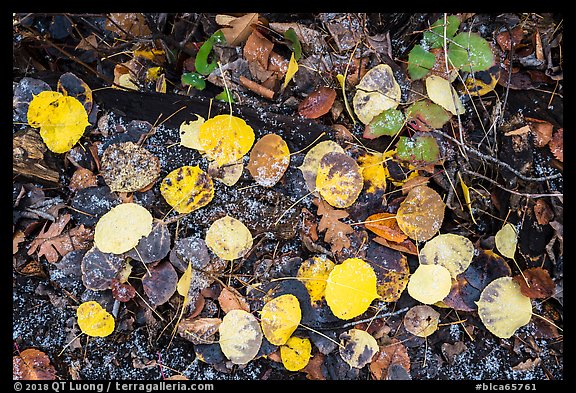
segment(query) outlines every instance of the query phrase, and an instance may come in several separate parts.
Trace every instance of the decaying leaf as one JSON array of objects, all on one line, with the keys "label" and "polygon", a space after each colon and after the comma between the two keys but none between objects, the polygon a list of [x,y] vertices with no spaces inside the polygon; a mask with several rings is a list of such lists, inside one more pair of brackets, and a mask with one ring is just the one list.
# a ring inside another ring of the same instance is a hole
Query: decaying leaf
[{"label": "decaying leaf", "polygon": [[430,239],[437,233],[441,226],[444,219],[445,204],[436,191],[427,186],[418,186],[411,189],[403,202],[399,206],[396,216],[396,220],[401,230],[410,238],[417,241],[425,241]]},{"label": "decaying leaf", "polygon": [[428,241],[420,251],[420,263],[425,265],[430,264],[436,264],[441,265],[448,269],[453,279],[458,275],[466,270],[472,261],[474,254],[474,247],[471,241],[463,235],[449,234],[441,234]]},{"label": "decaying leaf", "polygon": [[28,121],[31,127],[40,128],[40,134],[47,147],[54,153],[64,153],[70,150],[80,139],[84,133],[86,127],[90,125],[88,121],[88,115],[82,103],[73,97],[65,96],[58,92],[50,91],[43,91],[34,97],[30,103],[27,114]]},{"label": "decaying leaf", "polygon": [[258,353],[262,343],[263,334],[259,323],[255,316],[243,310],[230,310],[224,317],[218,329],[219,335],[219,344],[222,351],[227,358],[235,364],[245,364],[253,360]]},{"label": "decaying leaf", "polygon": [[250,308],[249,304],[245,298],[234,287],[228,286],[223,288],[218,298],[218,302],[223,312],[227,313],[232,310],[236,309],[240,309],[249,312]]},{"label": "decaying leaf", "polygon": [[315,199],[314,203],[318,206],[317,215],[321,217],[318,227],[318,232],[322,232],[325,231],[324,241],[331,244],[331,250],[333,253],[341,251],[344,248],[350,247],[350,240],[348,235],[354,233],[354,229],[349,224],[339,221],[344,218],[345,218],[349,215],[346,211],[334,209],[325,201],[321,199]]},{"label": "decaying leaf", "polygon": [[209,176],[213,179],[221,182],[226,185],[230,187],[236,184],[242,175],[244,168],[242,160],[240,160],[237,162],[228,164],[221,167],[214,161],[209,162],[207,171]]},{"label": "decaying leaf", "polygon": [[199,166],[182,166],[169,173],[162,181],[160,187],[160,192],[168,204],[180,213],[189,213],[200,208],[205,206],[212,201],[214,194],[214,188],[212,180],[209,175],[202,170]]},{"label": "decaying leaf", "polygon": [[545,299],[555,295],[556,286],[548,271],[540,267],[534,267],[524,270],[522,275],[518,275],[514,276],[514,280],[519,284],[522,294],[532,299]]},{"label": "decaying leaf", "polygon": [[376,276],[371,266],[360,258],[349,258],[333,268],[328,277],[325,290],[325,297],[328,305],[334,314],[338,318],[346,320],[351,319],[365,312],[373,301],[378,297],[376,286]]},{"label": "decaying leaf", "polygon": [[125,262],[123,256],[110,253],[104,253],[96,247],[93,247],[83,255],[81,264],[82,280],[83,283],[86,288],[97,291],[109,289],[113,283],[114,280],[122,269]]},{"label": "decaying leaf", "polygon": [[403,320],[403,324],[407,331],[419,337],[426,337],[432,334],[437,330],[440,316],[438,312],[428,305],[419,305],[411,308],[405,315]]},{"label": "decaying leaf", "polygon": [[539,225],[548,225],[554,218],[554,213],[547,203],[541,198],[536,200],[536,202],[533,208],[534,214]]},{"label": "decaying leaf", "polygon": [[397,338],[392,338],[388,344],[380,345],[378,353],[374,356],[372,361],[369,366],[371,375],[377,380],[383,380],[387,379],[390,367],[395,364],[401,365],[406,371],[410,371],[411,362],[406,348]]},{"label": "decaying leaf", "polygon": [[208,248],[221,258],[229,261],[243,257],[252,247],[253,243],[253,239],[250,231],[242,222],[228,215],[213,222],[206,233],[205,241]]},{"label": "decaying leaf", "polygon": [[485,287],[481,294],[480,299],[476,303],[478,307],[478,315],[488,330],[498,337],[503,338],[509,338],[515,333],[517,329],[527,324],[530,320],[532,316],[532,307],[530,298],[522,294],[519,284],[511,277],[502,277],[493,281]]},{"label": "decaying leaf", "polygon": [[379,213],[373,214],[366,218],[364,226],[369,230],[375,234],[390,241],[399,243],[405,240],[408,236],[403,232],[401,231],[396,221],[396,215],[391,213],[383,212]]},{"label": "decaying leaf", "polygon": [[439,105],[454,115],[462,114],[465,113],[465,109],[456,91],[448,80],[447,80],[435,75],[431,75],[426,78],[426,91],[431,101]]},{"label": "decaying leaf", "polygon": [[253,25],[258,23],[259,13],[248,13],[239,17],[220,14],[216,16],[216,23],[224,27],[220,28],[226,39],[226,43],[231,46],[235,46],[244,42],[250,35],[254,29]]},{"label": "decaying leaf", "polygon": [[516,250],[517,243],[518,239],[516,230],[513,224],[507,223],[495,234],[495,244],[499,252],[504,256],[508,258],[514,259]]},{"label": "decaying leaf", "polygon": [[287,340],[285,344],[280,346],[280,354],[282,362],[285,368],[290,371],[300,371],[307,365],[311,357],[312,347],[309,338],[301,338],[292,336]]},{"label": "decaying leaf", "polygon": [[407,287],[408,292],[412,298],[425,304],[433,304],[444,299],[449,293],[452,285],[450,271],[441,265],[429,265],[421,264],[418,267],[410,277]]},{"label": "decaying leaf", "polygon": [[133,249],[129,250],[126,254],[129,257],[147,264],[150,263],[160,261],[170,252],[171,244],[171,234],[167,224],[166,224],[160,220],[154,220],[153,224],[153,228],[149,235],[143,237]]},{"label": "decaying leaf", "polygon": [[334,262],[327,258],[324,254],[320,256],[314,256],[302,262],[298,270],[297,278],[301,280],[307,289],[310,296],[310,301],[313,302],[321,301],[324,297],[326,285],[326,280],[328,279],[330,271],[332,270],[335,265]]},{"label": "decaying leaf", "polygon": [[247,168],[254,179],[259,185],[266,187],[270,187],[276,184],[282,177],[286,171],[290,163],[290,151],[284,139],[276,134],[267,134],[255,143],[250,154],[249,162]]},{"label": "decaying leaf", "polygon": [[320,161],[316,179],[316,189],[324,199],[332,206],[338,208],[345,208],[350,206],[355,202],[363,188],[364,182],[360,169],[356,161],[345,153],[330,152],[324,155]]},{"label": "decaying leaf", "polygon": [[563,162],[563,128],[559,128],[554,132],[551,140],[548,145],[551,151],[555,158],[562,162]]},{"label": "decaying leaf", "polygon": [[410,273],[408,262],[406,256],[400,252],[388,247],[383,247],[372,241],[368,246],[365,257],[367,262],[372,266],[377,278],[377,291],[381,301],[388,302],[397,301],[404,291],[409,281]]},{"label": "decaying leaf", "polygon": [[95,245],[101,252],[108,253],[121,254],[136,246],[142,237],[148,236],[152,230],[152,223],[153,219],[151,214],[147,209],[136,203],[124,203],[114,207],[100,218],[95,227],[94,240]]},{"label": "decaying leaf", "polygon": [[215,160],[219,167],[239,160],[250,151],[255,139],[255,135],[253,129],[241,118],[231,115],[218,115],[201,123],[198,135],[201,149],[210,160]]},{"label": "decaying leaf", "polygon": [[180,136],[180,144],[185,147],[201,151],[201,144],[199,138],[199,134],[200,126],[205,122],[204,118],[196,114],[197,119],[193,121],[183,122],[180,126],[179,130]]},{"label": "decaying leaf", "polygon": [[59,77],[56,90],[66,96],[73,97],[80,101],[88,114],[91,112],[93,105],[93,98],[92,91],[88,85],[81,79],[71,72],[66,72]]},{"label": "decaying leaf", "polygon": [[401,92],[400,87],[395,78],[392,70],[390,66],[386,64],[379,64],[367,72],[356,87],[357,90],[354,96],[353,101],[354,111],[363,124],[369,124],[374,117],[384,111],[391,108],[394,109],[399,105],[401,98]]},{"label": "decaying leaf", "polygon": [[99,303],[95,301],[88,301],[81,304],[77,309],[77,319],[78,325],[83,333],[93,337],[105,337],[109,335],[114,331],[115,325],[114,317],[101,307]]},{"label": "decaying leaf", "polygon": [[146,22],[145,16],[141,13],[110,13],[107,18],[105,25],[106,29],[119,35],[120,38],[135,37],[140,37],[150,35],[151,32]]},{"label": "decaying leaf", "polygon": [[176,292],[176,288],[178,283],[178,276],[173,266],[168,261],[163,261],[154,266],[150,266],[147,272],[142,279],[142,283],[144,291],[153,306],[157,306],[166,303],[172,296]]},{"label": "decaying leaf", "polygon": [[302,313],[299,300],[293,294],[283,294],[267,302],[262,308],[260,316],[260,322],[262,327],[262,331],[267,340],[274,345],[284,345],[289,339],[300,323],[302,317]]},{"label": "decaying leaf", "polygon": [[180,321],[177,329],[180,336],[196,345],[201,344],[210,344],[216,342],[215,337],[223,320],[219,318],[203,317],[195,317],[193,318],[185,318]]},{"label": "decaying leaf", "polygon": [[336,98],[336,91],[333,89],[325,86],[321,86],[316,90],[309,94],[298,106],[298,113],[305,118],[315,119],[329,112]]},{"label": "decaying leaf", "polygon": [[368,153],[363,154],[358,157],[358,163],[360,167],[362,176],[364,180],[364,188],[366,193],[373,194],[380,192],[384,193],[386,189],[386,184],[387,172],[384,166],[384,161],[382,153]]},{"label": "decaying leaf", "polygon": [[27,348],[14,357],[13,355],[13,380],[29,380],[33,381],[40,380],[56,380],[56,371],[49,358],[44,352],[34,348]]},{"label": "decaying leaf", "polygon": [[377,342],[375,338],[364,330],[356,329],[351,329],[339,335],[340,341],[339,352],[343,360],[352,367],[361,368],[371,362],[373,357],[379,350]]},{"label": "decaying leaf", "polygon": [[414,103],[405,109],[407,122],[410,127],[418,131],[430,131],[434,129],[441,129],[453,115],[451,114],[439,105],[434,103],[427,99],[423,99]]},{"label": "decaying leaf", "polygon": [[343,148],[337,143],[330,140],[320,142],[311,148],[305,156],[302,165],[297,168],[301,171],[309,191],[312,192],[316,191],[316,179],[320,162],[324,155],[330,152],[334,152],[345,153]]}]

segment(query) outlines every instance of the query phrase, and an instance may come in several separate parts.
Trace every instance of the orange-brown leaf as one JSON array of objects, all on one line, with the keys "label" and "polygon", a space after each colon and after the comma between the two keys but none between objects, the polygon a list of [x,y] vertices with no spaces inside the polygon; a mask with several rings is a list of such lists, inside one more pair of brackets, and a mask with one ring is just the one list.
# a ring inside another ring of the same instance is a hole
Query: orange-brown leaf
[{"label": "orange-brown leaf", "polygon": [[563,162],[563,128],[559,128],[553,135],[548,145],[551,151],[555,158],[556,158],[560,161]]},{"label": "orange-brown leaf", "polygon": [[228,313],[228,311],[236,309],[240,309],[245,311],[250,312],[250,306],[246,300],[235,288],[231,287],[224,287],[218,297],[218,302],[224,313]]},{"label": "orange-brown leaf", "polygon": [[402,232],[398,226],[394,214],[383,212],[381,213],[377,213],[370,216],[365,220],[365,227],[377,235],[393,242],[400,243],[407,239],[407,235]]},{"label": "orange-brown leaf", "polygon": [[554,217],[554,213],[547,203],[542,199],[538,199],[533,209],[535,216],[537,220],[540,225],[548,225],[550,221],[552,221]]},{"label": "orange-brown leaf", "polygon": [[388,344],[379,346],[380,350],[374,357],[369,367],[372,376],[377,380],[387,379],[388,371],[389,367],[393,364],[400,364],[408,373],[410,370],[411,361],[406,348],[397,338],[392,338],[392,341]]},{"label": "orange-brown leaf", "polygon": [[333,89],[328,87],[322,86],[306,97],[298,106],[298,112],[302,117],[315,119],[329,112],[336,98],[336,91]]},{"label": "orange-brown leaf", "polygon": [[331,249],[333,253],[338,252],[345,248],[350,247],[350,240],[347,235],[353,233],[354,229],[348,224],[339,221],[340,219],[345,218],[349,215],[346,211],[334,209],[325,201],[316,199],[315,202],[317,204],[318,208],[317,214],[322,216],[318,226],[318,231],[321,232],[326,231],[324,239],[327,243],[331,244]]},{"label": "orange-brown leaf", "polygon": [[51,363],[49,357],[43,352],[33,348],[23,350],[18,356],[13,356],[13,380],[56,380],[56,371],[54,367]]},{"label": "orange-brown leaf", "polygon": [[73,191],[77,191],[89,187],[97,186],[98,184],[96,175],[91,171],[85,168],[80,167],[76,169],[76,170],[72,176],[69,184],[69,188]]},{"label": "orange-brown leaf", "polygon": [[418,251],[414,243],[410,239],[406,239],[400,243],[389,241],[387,239],[380,237],[375,237],[373,240],[377,243],[398,251],[407,253],[413,255],[418,255]]},{"label": "orange-brown leaf", "polygon": [[547,270],[539,267],[535,267],[524,270],[523,273],[526,279],[520,275],[515,275],[514,280],[520,285],[520,289],[523,295],[533,299],[542,299],[550,297],[554,295],[556,286],[549,274]]},{"label": "orange-brown leaf", "polygon": [[543,120],[532,118],[525,118],[529,123],[530,130],[531,130],[534,136],[534,142],[537,147],[543,147],[548,144],[552,137],[553,128],[552,124]]}]

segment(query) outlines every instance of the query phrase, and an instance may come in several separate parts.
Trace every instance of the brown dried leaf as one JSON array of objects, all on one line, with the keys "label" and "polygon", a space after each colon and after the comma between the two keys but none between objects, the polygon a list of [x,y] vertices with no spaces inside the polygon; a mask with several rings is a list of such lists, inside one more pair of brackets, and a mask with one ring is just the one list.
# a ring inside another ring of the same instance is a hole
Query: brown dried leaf
[{"label": "brown dried leaf", "polygon": [[537,357],[538,358],[532,359],[527,359],[526,361],[522,362],[521,362],[515,366],[512,367],[512,370],[517,371],[529,371],[534,370],[534,368],[540,364],[541,360],[541,359]]},{"label": "brown dried leaf", "polygon": [[389,344],[379,346],[379,352],[374,357],[369,367],[371,375],[377,380],[385,380],[388,376],[388,370],[392,364],[400,364],[406,371],[410,371],[411,362],[406,348],[397,338],[393,338]]},{"label": "brown dried leaf", "polygon": [[551,151],[555,158],[556,158],[560,161],[563,162],[563,128],[559,128],[553,135],[548,145]]},{"label": "brown dried leaf", "polygon": [[395,214],[384,212],[382,213],[377,213],[370,216],[365,220],[365,227],[377,235],[395,243],[402,243],[408,236],[400,230],[395,218]]},{"label": "brown dried leaf", "polygon": [[176,288],[178,283],[178,276],[174,268],[171,263],[166,261],[148,268],[148,273],[146,273],[142,279],[142,283],[144,291],[148,297],[152,305],[160,305],[166,303],[172,296],[176,292]]},{"label": "brown dried leaf", "polygon": [[556,285],[550,276],[548,271],[539,267],[533,267],[523,271],[524,277],[521,275],[514,276],[514,280],[519,284],[522,294],[532,299],[542,299],[550,297],[555,294]]},{"label": "brown dried leaf", "polygon": [[447,360],[449,364],[453,363],[456,357],[467,349],[466,345],[462,341],[458,341],[453,344],[447,343],[442,343],[441,350],[444,356]]},{"label": "brown dried leaf", "polygon": [[245,311],[250,312],[250,306],[246,300],[235,288],[231,287],[224,287],[218,297],[218,302],[224,313],[228,313],[228,311],[236,309],[240,309]]},{"label": "brown dried leaf", "polygon": [[263,70],[268,70],[269,60],[270,54],[274,45],[273,43],[261,34],[258,30],[254,29],[248,38],[244,46],[243,53],[245,59],[250,63],[257,62]]},{"label": "brown dried leaf", "polygon": [[542,199],[538,199],[534,207],[533,206],[534,213],[538,223],[541,225],[548,225],[548,223],[554,219],[554,214],[552,210],[546,202]]},{"label": "brown dried leaf", "polygon": [[23,231],[19,230],[13,234],[13,255],[17,253],[18,252],[19,244],[24,241],[26,236]]},{"label": "brown dried leaf", "polygon": [[215,342],[215,336],[222,321],[220,318],[183,318],[178,325],[177,330],[181,337],[182,337],[196,345],[201,344],[210,344]]},{"label": "brown dried leaf", "polygon": [[322,86],[310,94],[299,104],[298,109],[299,114],[304,117],[307,118],[315,119],[329,112],[336,98],[336,92],[334,89],[324,86]]},{"label": "brown dried leaf", "polygon": [[400,205],[397,212],[396,217],[397,222],[401,230],[412,239],[418,241],[426,241],[433,237],[439,230],[443,222],[444,217],[445,203],[437,192],[428,186],[418,186],[410,190],[406,198]]},{"label": "brown dried leaf", "polygon": [[49,358],[44,352],[33,348],[24,349],[19,355],[13,357],[13,380],[56,380],[56,371]]},{"label": "brown dried leaf", "polygon": [[252,25],[258,23],[259,13],[249,13],[239,17],[231,17],[227,15],[216,15],[216,23],[226,26],[220,29],[225,36],[227,45],[236,46],[244,42],[250,35],[253,29]]},{"label": "brown dried leaf", "polygon": [[387,247],[398,251],[407,253],[413,255],[418,255],[418,251],[415,244],[409,239],[405,239],[405,240],[399,243],[393,242],[381,237],[375,237],[373,240],[377,243]]},{"label": "brown dried leaf", "polygon": [[331,244],[331,249],[333,253],[339,252],[344,248],[348,248],[350,245],[350,240],[347,235],[353,233],[354,229],[348,224],[339,221],[340,219],[345,218],[349,215],[346,211],[342,210],[333,209],[328,203],[321,199],[315,199],[314,202],[318,207],[317,215],[323,216],[322,217],[319,223],[318,230],[320,232],[326,231],[324,238],[324,241]]},{"label": "brown dried leaf", "polygon": [[121,302],[126,302],[132,299],[135,295],[135,288],[131,284],[127,283],[122,283],[116,279],[112,280],[111,288],[112,294],[115,299]]},{"label": "brown dried leaf", "polygon": [[318,352],[312,356],[307,364],[301,371],[306,373],[306,378],[309,380],[327,380],[322,371],[324,363],[324,353]]},{"label": "brown dried leaf", "polygon": [[543,120],[532,118],[525,118],[529,123],[530,130],[534,133],[534,142],[537,147],[543,147],[548,144],[552,137],[553,128],[552,124]]},{"label": "brown dried leaf", "polygon": [[105,29],[118,34],[120,38],[140,37],[150,35],[151,32],[146,22],[145,16],[141,13],[111,13],[106,21]]},{"label": "brown dried leaf", "polygon": [[77,191],[89,187],[94,187],[98,185],[97,176],[91,171],[82,167],[78,167],[72,176],[68,187],[73,191]]},{"label": "brown dried leaf", "polygon": [[280,180],[286,171],[290,163],[290,152],[286,142],[279,135],[271,133],[264,136],[255,143],[252,149],[247,167],[248,170],[256,182],[264,187],[272,187]]}]

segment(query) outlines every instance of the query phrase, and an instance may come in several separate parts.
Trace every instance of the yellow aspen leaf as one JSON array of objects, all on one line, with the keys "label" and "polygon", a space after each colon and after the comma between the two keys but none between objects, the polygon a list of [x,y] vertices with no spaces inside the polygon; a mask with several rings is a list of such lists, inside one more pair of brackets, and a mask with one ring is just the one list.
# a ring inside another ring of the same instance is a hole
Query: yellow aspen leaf
[{"label": "yellow aspen leaf", "polygon": [[263,334],[272,345],[284,345],[289,339],[300,323],[302,315],[300,304],[297,298],[291,294],[283,294],[267,302],[262,308],[260,318]]},{"label": "yellow aspen leaf", "polygon": [[362,176],[364,180],[366,192],[374,195],[377,191],[385,192],[386,188],[386,180],[388,173],[384,166],[383,153],[367,153],[358,157],[358,163],[360,167]]},{"label": "yellow aspen leaf", "polygon": [[359,167],[356,161],[345,153],[332,152],[324,155],[320,161],[316,179],[316,189],[327,203],[336,208],[345,208],[351,206],[356,200],[363,189],[364,181]]},{"label": "yellow aspen leaf", "polygon": [[525,325],[530,321],[532,314],[532,307],[530,298],[522,294],[520,285],[511,277],[505,276],[496,279],[486,286],[483,290],[478,301],[474,303],[478,306],[478,315],[488,330],[499,338],[509,338],[515,333],[517,329]]},{"label": "yellow aspen leaf", "polygon": [[298,371],[304,368],[308,363],[311,357],[312,347],[309,338],[302,338],[291,336],[284,345],[280,346],[280,354],[282,362],[285,368],[290,371]]},{"label": "yellow aspen leaf", "polygon": [[192,273],[193,275],[192,268],[190,260],[186,269],[178,281],[177,286],[176,288],[178,293],[185,298],[187,297],[190,289],[192,278]]},{"label": "yellow aspen leaf", "polygon": [[451,275],[448,269],[440,265],[423,265],[421,264],[410,277],[407,288],[409,294],[412,298],[425,304],[433,304],[444,299],[450,292],[452,284]]},{"label": "yellow aspen leaf", "polygon": [[302,165],[297,168],[302,172],[307,187],[310,192],[314,192],[316,189],[316,180],[319,164],[324,155],[330,152],[334,152],[345,153],[344,149],[337,143],[330,140],[320,142],[311,148],[305,156]]},{"label": "yellow aspen leaf", "polygon": [[200,208],[205,206],[212,201],[214,194],[214,189],[211,177],[198,166],[183,166],[172,171],[162,181],[160,187],[160,191],[167,203],[179,213],[189,213]]},{"label": "yellow aspen leaf", "polygon": [[151,67],[146,70],[146,74],[145,78],[147,82],[152,82],[156,81],[159,77],[161,73],[162,69],[162,67]]},{"label": "yellow aspen leaf", "polygon": [[253,242],[253,238],[248,228],[240,221],[230,216],[226,215],[212,223],[206,234],[205,241],[207,246],[220,258],[230,261],[244,256],[252,248]]},{"label": "yellow aspen leaf", "polygon": [[255,139],[255,135],[253,129],[242,119],[232,115],[218,115],[209,119],[200,125],[198,136],[201,148],[209,159],[216,161],[219,167],[237,161],[250,151]]},{"label": "yellow aspen leaf", "polygon": [[351,329],[340,335],[340,341],[339,352],[343,360],[352,367],[357,368],[361,368],[371,362],[373,357],[379,350],[378,344],[375,338],[364,330],[356,329]]},{"label": "yellow aspen leaf", "polygon": [[467,238],[463,236],[455,234],[441,234],[428,241],[420,251],[420,263],[425,265],[436,264],[443,266],[448,269],[453,279],[459,274],[464,272],[471,263],[474,256],[474,247],[472,242]]},{"label": "yellow aspen leaf", "polygon": [[507,223],[495,234],[495,244],[499,252],[504,256],[509,258],[514,259],[516,250],[517,242],[517,233],[515,227],[511,223]]},{"label": "yellow aspen leaf", "polygon": [[201,144],[199,138],[199,134],[200,126],[205,122],[204,118],[196,114],[197,119],[193,121],[183,122],[180,126],[179,130],[180,134],[180,144],[185,147],[202,151]]},{"label": "yellow aspen leaf", "polygon": [[122,254],[137,246],[141,238],[147,236],[151,233],[153,217],[147,209],[135,203],[124,203],[114,207],[100,218],[95,227],[94,238],[94,244],[101,252],[105,253]]},{"label": "yellow aspen leaf", "polygon": [[290,81],[298,70],[299,68],[297,61],[295,60],[294,53],[292,52],[290,60],[285,76],[285,78],[283,86],[285,88]]},{"label": "yellow aspen leaf", "polygon": [[297,274],[297,278],[301,280],[309,293],[311,304],[321,300],[324,298],[326,283],[330,272],[335,265],[334,262],[327,258],[324,256],[315,256],[304,261],[303,261],[298,270]]},{"label": "yellow aspen leaf", "polygon": [[109,335],[114,331],[115,323],[113,316],[100,306],[99,302],[93,301],[88,301],[81,304],[77,309],[77,322],[82,332],[93,337],[105,337]]},{"label": "yellow aspen leaf", "polygon": [[469,188],[464,182],[460,174],[460,172],[458,172],[460,183],[465,201],[470,213],[471,218],[474,223],[477,224],[472,211],[471,201]]},{"label": "yellow aspen leaf", "polygon": [[357,258],[349,258],[333,268],[330,273],[326,284],[325,293],[325,298],[329,307],[335,316],[341,319],[348,320],[360,315],[366,311],[374,299],[378,298],[376,283],[377,279],[375,272],[370,265],[361,259]]},{"label": "yellow aspen leaf", "polygon": [[394,109],[400,104],[401,98],[401,89],[394,76],[394,74],[390,66],[386,64],[379,64],[366,73],[356,87],[357,90],[353,98],[353,103],[354,111],[360,121],[364,124],[369,124],[373,118],[388,109]]},{"label": "yellow aspen leaf", "polygon": [[437,331],[440,315],[438,312],[428,305],[418,305],[411,308],[405,315],[403,321],[404,326],[407,331],[419,337],[426,337]]},{"label": "yellow aspen leaf", "polygon": [[441,106],[448,111],[455,115],[461,114],[465,113],[465,109],[456,91],[448,80],[442,78],[436,75],[431,75],[426,78],[426,91],[431,101]]},{"label": "yellow aspen leaf", "polygon": [[242,175],[244,167],[241,159],[240,161],[233,163],[228,164],[221,167],[214,161],[210,161],[208,165],[208,173],[213,179],[218,181],[230,187],[237,183]]},{"label": "yellow aspen leaf", "polygon": [[125,89],[137,91],[139,90],[139,87],[134,83],[134,79],[130,73],[126,73],[121,75],[118,77],[118,85],[125,88]]},{"label": "yellow aspen leaf", "polygon": [[235,309],[230,311],[224,316],[218,329],[219,333],[219,344],[222,351],[227,358],[234,364],[246,364],[255,358],[261,346],[263,334],[259,323],[255,316],[245,310]]},{"label": "yellow aspen leaf", "polygon": [[437,192],[427,186],[418,186],[411,189],[406,197],[397,210],[396,220],[401,230],[412,239],[418,241],[426,241],[433,237],[441,227],[444,217],[445,204]]},{"label": "yellow aspen leaf", "polygon": [[286,171],[290,163],[290,152],[287,144],[278,134],[267,134],[257,141],[254,145],[250,154],[249,162],[247,168],[254,179],[258,184],[264,187],[272,187],[280,180]]},{"label": "yellow aspen leaf", "polygon": [[29,125],[35,128],[40,128],[40,135],[48,148],[55,153],[64,153],[70,150],[79,141],[88,125],[88,115],[82,103],[76,98],[69,96],[65,96],[58,92],[48,91],[43,91],[34,97],[30,103],[27,114]]}]

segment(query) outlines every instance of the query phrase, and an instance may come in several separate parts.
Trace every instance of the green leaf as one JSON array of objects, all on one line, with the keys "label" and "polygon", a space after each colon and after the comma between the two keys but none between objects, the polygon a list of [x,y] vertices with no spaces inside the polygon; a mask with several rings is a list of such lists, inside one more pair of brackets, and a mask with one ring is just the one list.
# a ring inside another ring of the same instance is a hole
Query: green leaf
[{"label": "green leaf", "polygon": [[463,69],[466,71],[474,72],[487,70],[494,65],[495,59],[491,48],[488,42],[477,33],[463,32],[454,37],[448,48],[448,58],[454,67]]},{"label": "green leaf", "polygon": [[181,82],[183,86],[191,86],[196,89],[201,90],[202,90],[206,87],[206,83],[202,76],[198,73],[194,72],[190,73],[186,73],[182,74],[181,78]]},{"label": "green leaf", "polygon": [[429,131],[433,129],[441,129],[444,125],[452,116],[451,114],[439,105],[434,103],[427,99],[422,100],[414,103],[405,110],[407,122],[411,127],[419,131]]},{"label": "green leaf", "polygon": [[[444,44],[444,17],[440,17],[437,21],[433,23],[430,30],[424,32],[423,35],[424,42],[431,48],[441,48]],[[453,37],[457,31],[459,27],[460,21],[458,17],[453,15],[446,17],[446,38],[449,39]]]},{"label": "green leaf", "polygon": [[215,99],[219,100],[224,102],[235,103],[235,101],[232,95],[228,89],[225,89],[220,93],[215,96]]},{"label": "green leaf", "polygon": [[375,116],[366,127],[364,131],[363,137],[369,139],[374,139],[383,135],[394,136],[401,130],[404,124],[404,115],[400,110],[394,109],[388,109]]},{"label": "green leaf", "polygon": [[435,64],[435,55],[427,51],[420,45],[415,45],[408,55],[408,71],[410,76],[413,80],[417,80],[422,78],[427,75]]},{"label": "green leaf", "polygon": [[294,57],[295,61],[299,61],[301,57],[302,51],[301,45],[296,33],[293,28],[289,28],[284,34],[284,37],[289,40],[292,44],[292,50],[294,54]]},{"label": "green leaf", "polygon": [[438,161],[440,157],[440,152],[439,147],[435,138],[431,136],[420,136],[412,137],[400,136],[397,146],[397,157],[401,160],[415,162],[434,163]]}]

